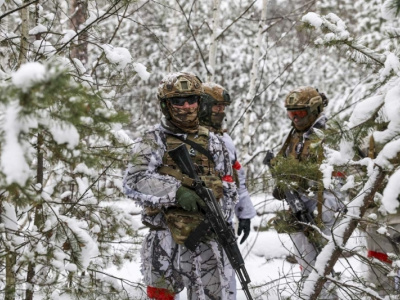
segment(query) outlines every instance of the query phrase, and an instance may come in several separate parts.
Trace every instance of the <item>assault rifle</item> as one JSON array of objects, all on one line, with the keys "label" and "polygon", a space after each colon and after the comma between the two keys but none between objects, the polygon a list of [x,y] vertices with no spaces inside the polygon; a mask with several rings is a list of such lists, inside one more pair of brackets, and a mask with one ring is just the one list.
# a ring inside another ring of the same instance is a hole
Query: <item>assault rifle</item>
[{"label": "assault rifle", "polygon": [[188,151],[185,145],[182,144],[175,149],[168,151],[168,153],[183,173],[193,179],[193,183],[192,187],[199,196],[204,201],[204,205],[200,205],[200,209],[204,214],[204,219],[196,229],[194,229],[184,243],[187,248],[192,251],[199,245],[203,237],[209,236],[215,234],[217,241],[223,248],[231,264],[237,275],[244,292],[248,300],[252,300],[248,285],[251,281],[245,267],[244,260],[239,250],[233,230],[226,221],[221,210],[220,206],[215,198],[211,189],[205,187],[203,182],[199,177],[196,171]]}]

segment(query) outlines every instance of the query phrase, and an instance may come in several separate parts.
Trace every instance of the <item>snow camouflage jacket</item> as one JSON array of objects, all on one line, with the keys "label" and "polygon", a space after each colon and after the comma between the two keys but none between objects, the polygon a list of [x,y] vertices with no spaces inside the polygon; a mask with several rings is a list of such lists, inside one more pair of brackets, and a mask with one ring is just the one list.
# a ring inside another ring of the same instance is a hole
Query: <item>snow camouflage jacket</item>
[{"label": "snow camouflage jacket", "polygon": [[[201,278],[203,273],[219,274],[216,280],[220,286],[222,295],[228,293],[229,281],[233,271],[219,245],[213,240],[202,244],[192,253],[184,247],[175,243],[167,226],[164,214],[159,209],[176,206],[176,192],[181,185],[180,181],[172,176],[159,174],[157,170],[162,164],[162,160],[166,150],[166,136],[170,134],[185,137],[185,133],[179,133],[169,127],[163,119],[162,124],[157,125],[148,131],[143,138],[138,139],[133,147],[132,152],[136,163],[128,165],[123,182],[125,194],[143,207],[142,214],[142,222],[151,227],[158,230],[150,230],[143,243],[141,252],[142,258],[141,270],[146,284],[160,288],[166,288],[178,294],[185,286],[185,280],[191,282],[192,288],[198,299],[210,299],[205,297],[207,291],[202,284]],[[233,175],[228,152],[224,144],[219,137],[209,131],[209,142],[208,149],[214,159],[215,167],[221,177]],[[220,203],[226,220],[231,221],[234,208],[237,201],[237,191],[235,183],[223,181],[223,197]],[[205,260],[214,262],[208,265]]]},{"label": "snow camouflage jacket", "polygon": [[251,199],[245,183],[246,181],[246,175],[244,169],[240,165],[237,159],[237,155],[236,148],[231,137],[227,133],[223,133],[221,137],[225,145],[228,150],[231,162],[234,168],[237,170],[238,174],[239,183],[238,190],[239,200],[235,207],[235,213],[238,219],[251,219],[256,215],[256,211],[251,201]]}]

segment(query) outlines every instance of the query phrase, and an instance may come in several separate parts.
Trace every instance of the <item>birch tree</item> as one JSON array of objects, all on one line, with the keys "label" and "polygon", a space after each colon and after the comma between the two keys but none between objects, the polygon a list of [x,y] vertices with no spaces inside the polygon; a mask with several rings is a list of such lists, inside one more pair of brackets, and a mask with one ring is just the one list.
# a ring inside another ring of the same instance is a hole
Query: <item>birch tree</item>
[{"label": "birch tree", "polygon": [[212,74],[208,74],[207,81],[211,82],[214,80],[214,76],[216,67],[216,53],[218,46],[218,40],[216,39],[218,34],[218,29],[220,28],[219,23],[219,17],[220,1],[218,0],[213,0],[212,19],[211,28],[212,32],[210,37],[209,52],[209,61],[208,63]]},{"label": "birch tree", "polygon": [[261,17],[260,21],[258,25],[258,30],[256,40],[254,47],[253,61],[250,76],[250,81],[248,95],[247,93],[244,108],[245,113],[245,118],[243,126],[243,132],[242,139],[244,147],[242,153],[242,161],[245,155],[249,155],[249,144],[251,140],[252,133],[250,131],[249,124],[252,111],[250,107],[255,98],[256,94],[256,82],[258,78],[259,62],[262,44],[264,29],[267,13],[268,0],[263,0]]}]

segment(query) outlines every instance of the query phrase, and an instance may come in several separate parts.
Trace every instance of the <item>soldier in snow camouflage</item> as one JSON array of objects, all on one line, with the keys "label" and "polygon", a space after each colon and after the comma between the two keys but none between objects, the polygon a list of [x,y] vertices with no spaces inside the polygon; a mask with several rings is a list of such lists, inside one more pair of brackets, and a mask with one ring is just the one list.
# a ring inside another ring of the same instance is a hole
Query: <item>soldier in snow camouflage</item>
[{"label": "soldier in snow camouflage", "polygon": [[[226,115],[225,111],[225,107],[231,105],[231,98],[227,90],[220,85],[210,82],[203,83],[203,86],[205,95],[202,97],[199,115],[200,124],[206,127],[220,137],[228,150],[234,174],[234,178],[238,189],[239,200],[235,207],[235,214],[238,219],[238,230],[237,234],[242,236],[240,240],[240,245],[249,237],[251,226],[251,219],[257,214],[251,200],[246,185],[246,173],[238,160],[236,148],[231,137],[227,134],[223,128],[223,123]],[[230,289],[234,295],[236,292],[236,279],[235,273],[231,279],[231,284]]]},{"label": "soldier in snow camouflage", "polygon": [[[324,234],[328,235],[336,219],[335,215],[343,206],[342,202],[343,198],[338,191],[324,189],[322,182],[322,176],[319,167],[324,158],[323,147],[323,133],[327,119],[323,112],[323,107],[327,105],[328,100],[324,94],[320,93],[314,88],[307,86],[302,86],[290,92],[285,99],[285,106],[289,118],[292,122],[292,129],[277,156],[270,161],[275,178],[280,184],[274,190],[273,196],[280,200],[287,198],[283,190],[288,189],[296,192],[310,214],[315,215],[315,222]],[[304,227],[299,225],[296,218],[289,211],[280,215],[275,221],[277,232],[284,231],[289,234],[293,242],[297,262],[301,265],[302,280],[306,280],[314,266],[318,251],[317,245],[322,243],[321,238],[316,235],[312,234],[312,230],[305,232]],[[320,299],[336,299],[335,292],[331,292],[324,288]],[[282,173],[293,175],[287,176],[278,173],[277,168],[284,166],[293,168]],[[301,165],[307,165],[307,174],[296,174],[296,171],[301,169]],[[345,176],[339,172],[334,172],[331,176]],[[283,231],[281,225],[285,225]],[[318,240],[312,240],[316,236]]]},{"label": "soldier in snow camouflage", "polygon": [[170,74],[163,79],[158,88],[158,97],[164,117],[160,124],[149,130],[144,137],[138,140],[133,149],[133,153],[138,157],[135,163],[128,166],[124,180],[125,193],[142,206],[142,222],[151,229],[143,242],[141,253],[143,259],[141,268],[147,288],[147,294],[150,299],[178,299],[180,293],[186,286],[189,300],[215,300],[220,299],[235,300],[229,289],[229,281],[233,271],[225,254],[211,235],[201,242],[194,252],[187,249],[182,243],[203,218],[196,205],[202,201],[191,188],[191,179],[185,176],[169,156],[167,151],[173,149],[182,143],[186,145],[199,174],[208,187],[212,189],[221,206],[222,210],[227,221],[231,220],[237,197],[236,186],[232,177],[232,170],[228,152],[223,143],[217,136],[199,124],[198,115],[200,98],[203,94],[202,82],[194,74],[180,72]]}]

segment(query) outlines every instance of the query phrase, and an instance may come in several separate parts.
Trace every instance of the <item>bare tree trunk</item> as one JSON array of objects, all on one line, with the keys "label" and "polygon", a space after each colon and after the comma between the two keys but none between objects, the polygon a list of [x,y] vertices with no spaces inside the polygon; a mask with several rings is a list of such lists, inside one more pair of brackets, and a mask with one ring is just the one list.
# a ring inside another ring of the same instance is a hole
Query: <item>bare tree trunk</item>
[{"label": "bare tree trunk", "polygon": [[219,17],[220,5],[220,1],[218,0],[213,0],[213,12],[212,29],[212,33],[210,41],[209,58],[209,65],[211,73],[208,74],[207,79],[207,80],[211,82],[214,81],[215,74],[216,58],[216,54],[217,46],[218,42],[216,38],[218,33],[217,30],[220,26]]},{"label": "bare tree trunk", "polygon": [[268,0],[263,0],[261,19],[258,26],[258,30],[256,43],[254,51],[253,62],[251,71],[250,76],[250,84],[249,91],[246,97],[245,105],[245,109],[249,109],[248,110],[245,117],[244,124],[242,140],[244,143],[244,147],[242,152],[242,157],[241,161],[244,161],[243,156],[248,155],[249,149],[250,138],[249,131],[249,127],[251,110],[250,108],[251,102],[254,98],[256,94],[256,81],[258,77],[258,70],[260,54],[260,49],[262,42],[263,28],[266,21]]},{"label": "bare tree trunk", "polygon": [[16,254],[10,251],[6,256],[6,279],[5,296],[4,300],[15,300],[16,281],[14,269],[16,262]]},{"label": "bare tree trunk", "polygon": [[[29,45],[29,39],[28,41],[29,35],[29,6],[27,6],[20,10],[21,20],[21,29],[20,48],[18,62],[18,68],[27,61],[27,56]],[[29,3],[29,0],[25,0],[23,4]]]},{"label": "bare tree trunk", "polygon": [[[37,147],[37,181],[41,186],[39,193],[41,193],[43,186],[43,174],[44,168],[43,153],[41,148],[43,144],[43,136],[39,132],[38,136]],[[27,281],[30,285],[26,292],[26,300],[33,300],[33,291],[35,271],[35,263],[28,263]],[[42,209],[42,205],[38,204],[35,209],[34,224],[39,229],[43,224]]]},{"label": "bare tree trunk", "polygon": [[[14,268],[16,263],[16,256],[14,252],[8,251],[8,252],[5,257],[5,271],[6,275],[5,296],[4,300],[15,300],[15,294],[16,286],[15,288],[16,281]],[[1,197],[0,195],[0,222],[2,222],[1,217],[4,214],[2,202],[5,200],[2,195]]]},{"label": "bare tree trunk", "polygon": [[[71,15],[72,13],[71,21],[71,25],[72,29],[79,33],[81,27],[85,22],[87,17],[88,9],[88,2],[84,0],[71,0]],[[88,40],[88,35],[86,31],[79,35],[78,40],[78,45],[71,45],[71,58],[76,58],[80,60],[85,66],[88,61],[88,55],[87,51],[88,45],[87,38]]]},{"label": "bare tree trunk", "polygon": [[[336,240],[331,242],[332,244],[333,250],[327,263],[322,265],[318,263],[318,258],[326,255],[330,253],[324,253],[326,248],[327,251],[331,251],[329,244],[325,247],[317,259],[316,264],[315,263],[317,269],[321,265],[319,269],[312,271],[307,280],[303,289],[304,295],[310,295],[309,300],[316,300],[327,280],[327,276],[332,272],[334,266],[342,253],[342,247],[346,244],[354,230],[356,229],[360,221],[363,217],[369,205],[373,202],[374,196],[377,191],[381,186],[386,174],[379,166],[375,166],[372,176],[370,176],[369,180],[364,187],[362,195],[361,193],[356,197],[361,205],[357,205],[356,203],[352,203],[352,209],[355,212],[349,212],[345,218],[341,221],[339,226],[333,231],[332,236]],[[322,276],[317,274],[325,274]]]}]

